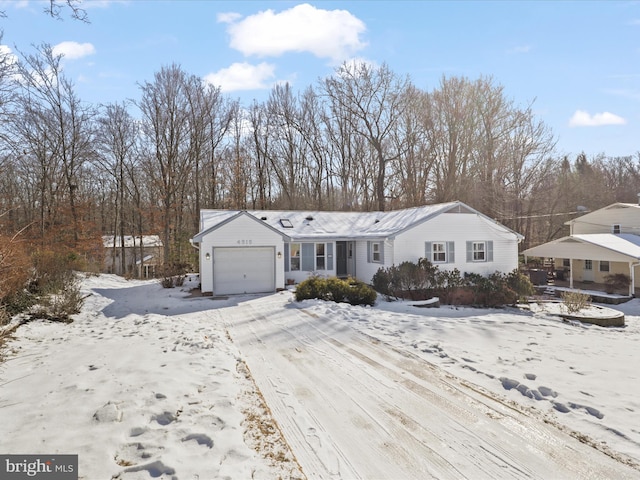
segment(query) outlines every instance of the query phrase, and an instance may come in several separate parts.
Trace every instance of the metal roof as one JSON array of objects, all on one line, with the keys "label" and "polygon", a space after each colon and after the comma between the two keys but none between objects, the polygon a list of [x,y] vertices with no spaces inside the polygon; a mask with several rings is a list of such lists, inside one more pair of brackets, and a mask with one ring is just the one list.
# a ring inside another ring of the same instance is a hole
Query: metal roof
[{"label": "metal roof", "polygon": [[585,259],[628,262],[633,261],[640,261],[640,236],[632,234],[582,234],[565,237],[525,250],[522,254],[530,256],[556,258]]},{"label": "metal roof", "polygon": [[[462,203],[458,201],[384,212],[357,212],[275,210],[250,210],[246,213],[293,240],[322,239],[356,239],[360,238],[381,239],[392,237],[405,230],[445,212],[467,213],[479,215],[502,228],[506,232],[510,232],[522,239],[522,236]],[[218,210],[201,210],[201,232],[194,237],[194,241],[201,239],[204,233],[238,215],[242,211]]]}]

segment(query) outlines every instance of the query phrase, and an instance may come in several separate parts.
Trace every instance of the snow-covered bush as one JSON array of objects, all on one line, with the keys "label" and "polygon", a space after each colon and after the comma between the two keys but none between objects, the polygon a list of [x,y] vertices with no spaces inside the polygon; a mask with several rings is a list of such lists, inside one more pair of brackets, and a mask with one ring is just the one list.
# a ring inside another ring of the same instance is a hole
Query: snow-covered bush
[{"label": "snow-covered bush", "polygon": [[561,293],[561,297],[563,301],[564,306],[568,313],[576,313],[588,306],[591,299],[588,294],[576,291],[566,291]]}]

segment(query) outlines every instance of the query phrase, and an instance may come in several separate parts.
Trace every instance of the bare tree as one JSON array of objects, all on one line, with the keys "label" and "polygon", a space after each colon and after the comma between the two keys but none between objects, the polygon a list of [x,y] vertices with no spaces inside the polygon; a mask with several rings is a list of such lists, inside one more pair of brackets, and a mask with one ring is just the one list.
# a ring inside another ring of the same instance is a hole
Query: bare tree
[{"label": "bare tree", "polygon": [[271,171],[269,161],[270,142],[272,138],[271,130],[271,126],[268,120],[268,114],[266,106],[258,103],[254,101],[249,110],[247,119],[250,131],[251,148],[247,150],[247,154],[251,156],[254,167],[255,185],[253,197],[253,204],[254,208],[265,209],[269,206],[272,200],[271,195]]},{"label": "bare tree", "polygon": [[345,63],[336,71],[335,75],[326,79],[324,83],[324,93],[329,97],[331,102],[339,104],[342,110],[350,112],[348,119],[352,122],[351,126],[356,133],[366,139],[370,146],[376,162],[375,183],[375,194],[378,210],[385,211],[386,170],[388,162],[399,157],[400,151],[391,149],[392,145],[390,138],[397,122],[407,107],[404,94],[408,85],[408,78],[400,79],[384,64],[377,68],[363,62],[356,64]]},{"label": "bare tree", "polygon": [[396,199],[395,207],[407,207],[423,205],[427,202],[427,197],[429,190],[429,182],[435,158],[434,144],[429,141],[428,133],[428,124],[431,120],[429,98],[427,93],[410,86],[405,93],[406,97],[407,107],[399,119],[393,132],[392,140],[395,145],[393,150],[401,152],[400,156],[392,162],[391,175],[391,197]]},{"label": "bare tree", "polygon": [[126,105],[122,103],[107,104],[98,120],[97,142],[99,153],[96,158],[97,162],[111,178],[115,185],[115,197],[113,205],[113,253],[112,257],[115,268],[116,254],[116,239],[120,238],[120,269],[121,273],[126,273],[125,234],[127,230],[125,226],[125,197],[127,185],[126,164],[131,162],[137,138],[137,127],[135,121],[128,111]]},{"label": "bare tree", "polygon": [[82,103],[75,93],[73,83],[63,75],[60,63],[62,56],[53,54],[51,46],[44,44],[37,50],[36,54],[24,56],[24,61],[18,64],[20,96],[20,107],[39,136],[38,145],[45,150],[39,154],[42,160],[47,156],[51,156],[59,165],[62,173],[66,197],[71,216],[72,232],[71,236],[74,246],[78,243],[81,230],[81,213],[78,209],[77,199],[78,191],[78,175],[84,164],[93,154],[93,121],[95,113],[93,108]]},{"label": "bare tree", "polygon": [[193,165],[192,157],[189,153],[190,123],[189,99],[186,92],[187,76],[179,66],[173,64],[155,73],[153,83],[147,82],[141,85],[142,97],[137,104],[142,114],[141,125],[141,132],[147,153],[145,157],[147,163],[147,174],[157,194],[162,214],[161,223],[165,263],[180,262],[179,258],[172,256],[177,249],[176,222],[181,214],[180,209],[180,196],[185,181],[190,178]]},{"label": "bare tree", "polygon": [[300,109],[298,98],[292,93],[291,85],[287,84],[274,86],[267,102],[269,129],[271,135],[270,146],[266,153],[275,177],[278,181],[282,207],[291,209],[300,208],[304,200],[303,185],[306,179],[307,146],[300,132]]}]

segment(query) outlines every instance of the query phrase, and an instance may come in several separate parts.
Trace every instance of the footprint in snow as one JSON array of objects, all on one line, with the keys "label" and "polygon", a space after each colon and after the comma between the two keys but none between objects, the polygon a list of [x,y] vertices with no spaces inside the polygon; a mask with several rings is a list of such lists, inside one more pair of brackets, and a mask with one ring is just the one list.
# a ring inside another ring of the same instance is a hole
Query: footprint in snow
[{"label": "footprint in snow", "polygon": [[214,444],[212,439],[208,436],[204,434],[190,434],[181,439],[182,442],[185,442],[195,440],[198,445],[204,445],[212,449]]},{"label": "footprint in snow", "polygon": [[139,442],[127,444],[119,448],[118,451],[114,456],[116,463],[121,466],[126,467],[137,465],[142,462],[148,461],[148,460],[156,455],[163,450],[163,447],[146,445]]},{"label": "footprint in snow", "polygon": [[172,480],[177,480],[178,476],[175,476],[175,469],[172,468],[166,465],[160,460],[155,460],[157,461],[142,465],[130,467],[120,474],[114,477],[114,480],[126,480],[129,478],[139,478],[139,475],[132,476],[128,474],[146,471],[152,479],[164,476],[163,478],[169,478]]},{"label": "footprint in snow", "polygon": [[174,422],[178,419],[177,415],[171,412],[166,411],[161,414],[152,416],[152,420],[163,426],[169,425],[169,424]]}]

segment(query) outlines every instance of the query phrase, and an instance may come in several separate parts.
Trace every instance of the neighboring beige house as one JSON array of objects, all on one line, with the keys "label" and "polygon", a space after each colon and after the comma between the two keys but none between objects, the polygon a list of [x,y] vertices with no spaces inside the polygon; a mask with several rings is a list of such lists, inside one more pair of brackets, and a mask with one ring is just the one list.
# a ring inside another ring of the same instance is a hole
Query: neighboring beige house
[{"label": "neighboring beige house", "polygon": [[200,278],[202,291],[218,295],[231,294],[272,292],[290,283],[302,281],[314,274],[343,277],[351,276],[368,283],[379,268],[426,258],[442,269],[488,275],[497,271],[509,273],[518,267],[518,246],[522,236],[461,202],[452,202],[386,212],[267,211],[201,210],[200,215],[200,232],[192,240],[200,252]]},{"label": "neighboring beige house", "polygon": [[[158,235],[128,236],[123,237],[110,235],[102,236],[105,249],[104,272],[125,276],[126,275],[134,275],[140,278],[149,278],[154,277],[162,264],[163,252],[163,243]],[[123,271],[121,256],[122,254],[122,240],[124,238],[125,270]]]},{"label": "neighboring beige house", "polygon": [[523,252],[526,257],[553,258],[555,269],[567,271],[571,289],[574,281],[585,282],[604,283],[606,275],[622,273],[630,277],[629,295],[633,295],[636,285],[636,267],[640,266],[640,204],[615,203],[567,222],[570,228],[570,235],[529,249]]}]

